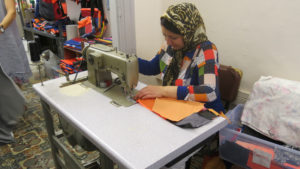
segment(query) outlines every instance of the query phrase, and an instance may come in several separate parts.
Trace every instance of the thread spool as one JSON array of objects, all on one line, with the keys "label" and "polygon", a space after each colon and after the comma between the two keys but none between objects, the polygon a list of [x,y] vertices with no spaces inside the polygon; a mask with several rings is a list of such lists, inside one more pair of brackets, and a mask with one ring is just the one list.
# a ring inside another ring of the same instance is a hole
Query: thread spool
[{"label": "thread spool", "polygon": [[28,46],[30,53],[30,57],[32,62],[36,62],[40,61],[40,58],[38,46],[36,42],[34,41],[30,41],[28,42]]},{"label": "thread spool", "polygon": [[66,25],[66,28],[67,40],[70,40],[79,36],[78,25]]}]

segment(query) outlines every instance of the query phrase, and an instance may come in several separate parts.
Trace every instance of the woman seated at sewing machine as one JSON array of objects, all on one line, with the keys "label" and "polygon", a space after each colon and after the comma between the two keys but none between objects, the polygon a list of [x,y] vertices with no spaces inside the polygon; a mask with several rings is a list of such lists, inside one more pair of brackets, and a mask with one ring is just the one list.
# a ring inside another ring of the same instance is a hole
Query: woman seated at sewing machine
[{"label": "woman seated at sewing machine", "polygon": [[219,89],[218,74],[219,65],[218,60],[218,53],[215,45],[209,41],[206,35],[203,21],[197,8],[192,3],[181,3],[179,4],[170,6],[160,19],[162,32],[165,39],[163,46],[154,58],[150,61],[144,60],[139,58],[139,72],[146,75],[156,75],[161,73],[163,82],[162,86],[152,86],[150,85],[142,89],[135,95],[135,99],[142,99],[163,97],[174,98],[181,100],[191,100],[205,103],[205,108],[211,108],[219,112],[225,111],[221,102]]}]

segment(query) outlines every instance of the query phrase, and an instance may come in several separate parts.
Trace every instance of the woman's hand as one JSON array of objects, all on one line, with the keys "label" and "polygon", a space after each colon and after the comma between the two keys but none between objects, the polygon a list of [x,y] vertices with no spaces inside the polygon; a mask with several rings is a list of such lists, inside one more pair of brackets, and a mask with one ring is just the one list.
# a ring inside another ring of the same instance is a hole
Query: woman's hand
[{"label": "woman's hand", "polygon": [[135,100],[139,99],[143,99],[158,98],[162,97],[177,98],[177,86],[151,86],[151,85],[142,89],[136,94],[134,98]]}]

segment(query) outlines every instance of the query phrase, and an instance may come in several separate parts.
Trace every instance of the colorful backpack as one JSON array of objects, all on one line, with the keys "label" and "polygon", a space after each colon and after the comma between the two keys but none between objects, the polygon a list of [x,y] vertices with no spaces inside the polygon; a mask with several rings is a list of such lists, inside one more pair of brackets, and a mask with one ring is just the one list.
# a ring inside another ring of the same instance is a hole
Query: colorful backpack
[{"label": "colorful backpack", "polygon": [[66,18],[67,14],[66,0],[40,0],[39,5],[39,10],[40,16],[49,21],[50,21],[58,20]]}]

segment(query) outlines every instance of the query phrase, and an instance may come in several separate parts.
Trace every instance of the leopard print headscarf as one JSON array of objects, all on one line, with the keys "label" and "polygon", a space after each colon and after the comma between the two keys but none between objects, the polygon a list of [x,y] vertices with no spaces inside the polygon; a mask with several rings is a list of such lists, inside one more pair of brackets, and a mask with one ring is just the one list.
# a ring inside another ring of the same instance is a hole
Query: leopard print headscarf
[{"label": "leopard print headscarf", "polygon": [[178,50],[174,50],[175,55],[174,55],[172,60],[166,71],[163,81],[163,86],[170,85],[174,85],[175,81],[178,77],[182,60],[185,52],[195,49],[198,44],[207,40],[206,32],[203,20],[197,8],[191,3],[181,3],[176,5],[171,5],[167,10],[161,17],[166,19],[172,23],[173,23],[183,36],[184,46],[183,48]]}]

